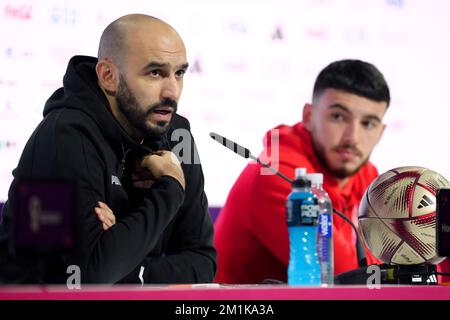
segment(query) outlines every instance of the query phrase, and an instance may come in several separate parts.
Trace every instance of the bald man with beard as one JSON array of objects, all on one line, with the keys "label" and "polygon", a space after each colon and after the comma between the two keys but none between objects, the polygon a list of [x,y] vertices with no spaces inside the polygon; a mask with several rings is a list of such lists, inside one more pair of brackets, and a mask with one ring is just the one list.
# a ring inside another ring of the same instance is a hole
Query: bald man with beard
[{"label": "bald man with beard", "polygon": [[[0,283],[66,283],[68,266],[74,265],[80,268],[82,283],[187,283],[212,282],[216,269],[216,254],[213,244],[213,226],[209,215],[202,170],[187,120],[176,113],[179,99],[183,88],[183,79],[188,66],[185,46],[180,36],[171,26],[157,18],[140,14],[132,14],[117,19],[106,28],[101,36],[98,57],[75,56],[70,60],[64,79],[64,86],[56,91],[45,104],[44,118],[27,142],[17,167],[13,172],[14,177],[3,212],[3,219],[0,225]],[[35,260],[11,252],[11,223],[16,212],[17,182],[24,178],[44,181],[64,179],[77,185],[77,201],[76,218],[80,238],[76,252],[45,257],[37,273]],[[194,151],[190,160],[171,152],[180,141],[171,138],[174,131],[183,136],[185,146]]]}]

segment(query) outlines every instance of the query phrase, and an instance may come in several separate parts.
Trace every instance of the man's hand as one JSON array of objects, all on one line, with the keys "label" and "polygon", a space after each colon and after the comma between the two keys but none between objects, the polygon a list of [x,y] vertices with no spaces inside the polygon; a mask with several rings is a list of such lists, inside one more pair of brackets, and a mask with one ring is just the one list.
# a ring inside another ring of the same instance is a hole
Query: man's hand
[{"label": "man's hand", "polygon": [[152,175],[149,170],[141,165],[141,160],[136,160],[136,161],[132,175],[131,173],[132,183],[135,188],[150,188],[153,183],[155,182],[155,178]]},{"label": "man's hand", "polygon": [[98,207],[95,207],[94,210],[97,215],[98,219],[102,222],[102,226],[105,231],[115,224],[116,220],[112,210],[104,203],[100,201],[98,203]]},{"label": "man's hand", "polygon": [[168,151],[158,151],[148,155],[142,158],[140,165],[149,171],[149,180],[152,178],[156,180],[162,176],[167,175],[172,177],[179,181],[184,190],[185,187],[185,181],[184,174],[182,170],[181,165],[178,159],[172,152]]}]

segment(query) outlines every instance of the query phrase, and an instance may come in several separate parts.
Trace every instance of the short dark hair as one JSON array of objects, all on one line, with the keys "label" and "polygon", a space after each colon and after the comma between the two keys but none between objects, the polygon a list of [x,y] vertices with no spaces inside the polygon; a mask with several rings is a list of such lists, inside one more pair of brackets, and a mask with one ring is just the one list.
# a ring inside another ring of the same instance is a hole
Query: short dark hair
[{"label": "short dark hair", "polygon": [[331,88],[341,90],[367,98],[378,102],[385,101],[389,107],[390,99],[390,95],[389,88],[383,75],[373,64],[359,60],[353,60],[347,59],[333,62],[323,69],[319,74],[316,79],[313,90],[313,100],[322,94],[324,90]]}]

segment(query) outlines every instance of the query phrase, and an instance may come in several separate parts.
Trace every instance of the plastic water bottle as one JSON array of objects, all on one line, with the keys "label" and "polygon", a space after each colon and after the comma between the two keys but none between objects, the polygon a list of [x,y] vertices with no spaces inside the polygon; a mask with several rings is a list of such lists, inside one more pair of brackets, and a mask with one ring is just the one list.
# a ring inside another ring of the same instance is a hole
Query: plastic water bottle
[{"label": "plastic water bottle", "polygon": [[333,285],[334,281],[334,267],[333,244],[332,228],[333,222],[333,210],[332,203],[327,193],[323,188],[323,175],[320,173],[311,173],[306,176],[311,182],[311,191],[317,196],[319,207],[319,221],[318,245],[318,255],[321,272],[321,281],[322,285]]},{"label": "plastic water bottle", "polygon": [[289,235],[290,247],[290,256],[288,270],[288,285],[320,286],[321,280],[320,267],[317,252],[318,222],[319,210],[318,199],[311,191],[311,184],[306,176],[306,168],[297,168],[295,172],[295,179],[292,184],[292,191],[289,195],[286,202],[287,214],[287,223]]}]

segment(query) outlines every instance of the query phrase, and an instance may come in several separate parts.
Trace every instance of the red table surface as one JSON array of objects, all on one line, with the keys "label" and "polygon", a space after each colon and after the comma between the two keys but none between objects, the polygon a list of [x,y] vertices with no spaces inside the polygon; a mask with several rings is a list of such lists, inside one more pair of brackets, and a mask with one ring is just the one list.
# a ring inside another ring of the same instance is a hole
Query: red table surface
[{"label": "red table surface", "polygon": [[81,289],[68,289],[64,286],[0,286],[0,300],[450,300],[450,286],[382,286],[378,289],[365,286],[337,286],[325,288],[319,287],[298,287],[261,285],[215,286],[198,286],[183,285],[131,287],[133,286],[93,286],[83,285]]}]

